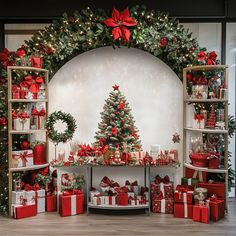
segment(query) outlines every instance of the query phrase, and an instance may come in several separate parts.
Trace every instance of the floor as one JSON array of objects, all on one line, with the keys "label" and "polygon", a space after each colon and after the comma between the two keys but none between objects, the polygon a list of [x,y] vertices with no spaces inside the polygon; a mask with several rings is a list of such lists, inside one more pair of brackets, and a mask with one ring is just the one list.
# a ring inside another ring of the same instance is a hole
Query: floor
[{"label": "floor", "polygon": [[92,236],[101,235],[159,235],[163,236],[166,235],[183,235],[194,236],[199,235],[203,236],[210,235],[215,236],[236,235],[236,199],[230,201],[229,206],[229,214],[223,219],[218,222],[212,222],[209,224],[196,223],[189,219],[175,219],[172,215],[158,214],[152,214],[148,216],[144,214],[114,215],[91,213],[88,217],[86,214],[69,217],[61,217],[56,213],[42,213],[35,217],[20,220],[16,220],[2,217],[0,217],[0,236],[17,235],[17,236],[34,235],[52,235],[56,236],[63,235],[94,235]]}]

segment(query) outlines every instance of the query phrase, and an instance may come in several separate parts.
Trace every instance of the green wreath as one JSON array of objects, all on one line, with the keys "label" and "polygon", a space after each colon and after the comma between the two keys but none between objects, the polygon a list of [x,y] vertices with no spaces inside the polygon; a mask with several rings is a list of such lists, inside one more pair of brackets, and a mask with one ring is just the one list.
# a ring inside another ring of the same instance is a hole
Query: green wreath
[{"label": "green wreath", "polygon": [[[76,128],[77,128],[75,119],[74,118],[71,114],[65,113],[61,111],[56,111],[49,115],[49,116],[47,120],[46,121],[45,127],[47,130],[48,131],[47,134],[50,140],[56,144],[54,145],[56,145],[61,142],[66,143],[67,141],[72,139]],[[54,125],[58,120],[62,120],[62,122],[67,124],[67,127],[65,131],[60,133],[56,130],[55,129]]]}]

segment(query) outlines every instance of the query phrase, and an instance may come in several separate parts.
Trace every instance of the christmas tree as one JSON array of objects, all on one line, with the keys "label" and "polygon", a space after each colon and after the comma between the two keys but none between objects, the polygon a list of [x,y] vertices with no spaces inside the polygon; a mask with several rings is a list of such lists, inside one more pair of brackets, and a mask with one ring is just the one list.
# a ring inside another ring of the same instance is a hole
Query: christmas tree
[{"label": "christmas tree", "polygon": [[206,123],[206,128],[210,128],[214,129],[216,124],[216,119],[214,105],[212,105],[209,117]]},{"label": "christmas tree", "polygon": [[110,150],[118,149],[121,151],[139,151],[141,148],[141,143],[139,139],[138,131],[134,124],[135,122],[133,117],[131,114],[131,110],[129,104],[126,100],[125,96],[123,95],[119,89],[119,86],[115,85],[113,87],[113,91],[109,94],[109,98],[105,102],[105,104],[101,113],[101,117],[102,121],[98,125],[99,130],[95,136],[96,141],[95,144],[100,147],[107,145]]}]

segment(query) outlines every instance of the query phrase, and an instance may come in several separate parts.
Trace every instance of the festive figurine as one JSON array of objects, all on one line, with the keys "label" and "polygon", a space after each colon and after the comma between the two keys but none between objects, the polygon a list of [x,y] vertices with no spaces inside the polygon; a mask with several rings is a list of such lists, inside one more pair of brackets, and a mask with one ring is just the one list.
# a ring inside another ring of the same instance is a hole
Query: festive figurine
[{"label": "festive figurine", "polygon": [[206,128],[214,129],[216,124],[216,117],[215,112],[214,105],[212,105],[209,117],[206,123]]},{"label": "festive figurine", "polygon": [[175,143],[180,143],[180,136],[176,131],[173,135],[172,141]]}]

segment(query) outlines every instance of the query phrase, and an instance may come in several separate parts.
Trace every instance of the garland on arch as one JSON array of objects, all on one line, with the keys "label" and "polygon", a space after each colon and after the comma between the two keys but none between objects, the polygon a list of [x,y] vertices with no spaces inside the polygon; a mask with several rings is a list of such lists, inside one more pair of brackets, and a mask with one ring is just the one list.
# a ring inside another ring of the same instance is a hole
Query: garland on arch
[{"label": "garland on arch", "polygon": [[206,52],[206,49],[200,47],[196,39],[192,37],[192,33],[187,30],[176,20],[170,17],[165,13],[152,10],[148,10],[144,7],[136,6],[129,10],[128,8],[121,12],[115,9],[112,13],[101,10],[94,12],[88,7],[80,12],[75,12],[72,17],[64,14],[59,20],[55,21],[49,26],[35,33],[30,40],[26,41],[16,52],[12,53],[5,48],[0,54],[0,129],[2,133],[0,143],[0,178],[4,184],[0,187],[0,201],[2,204],[0,207],[0,213],[6,213],[8,198],[6,194],[8,178],[7,175],[8,168],[7,143],[7,66],[14,65],[22,65],[22,62],[34,56],[40,56],[43,60],[43,68],[49,69],[51,79],[58,69],[75,56],[84,52],[97,48],[106,46],[121,47],[121,46],[134,47],[145,51],[160,59],[168,65],[178,76],[182,81],[182,71],[184,67],[193,65],[218,64],[217,55],[213,52]]}]

